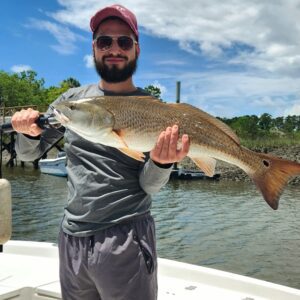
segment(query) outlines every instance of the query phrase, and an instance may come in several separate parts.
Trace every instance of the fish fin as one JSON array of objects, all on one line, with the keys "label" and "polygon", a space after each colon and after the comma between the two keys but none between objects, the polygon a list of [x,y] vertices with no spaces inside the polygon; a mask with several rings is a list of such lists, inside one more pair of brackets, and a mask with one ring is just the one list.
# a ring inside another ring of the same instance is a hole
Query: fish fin
[{"label": "fish fin", "polygon": [[198,156],[197,158],[193,157],[191,157],[192,160],[205,174],[206,175],[210,177],[213,177],[215,173],[216,160],[215,159],[208,156]]},{"label": "fish fin", "polygon": [[145,156],[144,153],[140,152],[127,148],[119,148],[117,149],[126,155],[136,160],[143,162],[146,160],[144,160]]},{"label": "fish fin", "polygon": [[115,140],[119,141],[120,144],[126,148],[128,148],[128,146],[123,137],[123,131],[121,130],[112,130],[113,138],[114,136]]},{"label": "fish fin", "polygon": [[123,134],[122,130],[113,130],[112,132],[115,139],[119,141],[119,142],[122,146],[117,149],[126,155],[136,160],[144,162],[145,155],[141,152],[136,151],[131,149],[129,149],[127,144],[123,138]]},{"label": "fish fin", "polygon": [[256,153],[261,159],[263,169],[259,169],[250,176],[258,188],[261,192],[265,200],[269,205],[272,209],[277,210],[279,203],[279,199],[289,179],[294,176],[300,175],[300,164],[296,162],[284,159],[279,158],[268,154]]},{"label": "fish fin", "polygon": [[104,95],[106,96],[99,96],[97,97],[98,101],[101,100],[105,99],[111,101],[119,101],[125,98],[126,98],[127,101],[133,100],[150,101],[150,103],[153,103],[153,101],[155,102],[162,103],[161,100],[158,99],[151,95],[131,96],[110,96]]},{"label": "fish fin", "polygon": [[132,96],[133,98],[138,99],[145,101],[152,101],[162,103],[161,100],[160,100],[157,98],[151,95],[146,95],[144,96]]},{"label": "fish fin", "polygon": [[204,120],[217,127],[221,130],[227,135],[238,145],[240,145],[240,141],[238,137],[229,126],[222,122],[222,121],[207,113],[202,110],[191,105],[186,103],[169,103],[166,105],[173,106],[181,107],[183,108],[185,112],[192,114],[196,114],[201,116]]}]

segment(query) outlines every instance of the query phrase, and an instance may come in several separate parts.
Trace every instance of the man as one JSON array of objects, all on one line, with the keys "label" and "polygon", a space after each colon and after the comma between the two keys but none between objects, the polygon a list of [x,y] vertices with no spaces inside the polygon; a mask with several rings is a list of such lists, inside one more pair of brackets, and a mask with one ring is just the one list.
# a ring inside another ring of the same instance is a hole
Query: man
[{"label": "man", "polygon": [[[182,138],[182,148],[177,151],[178,131],[177,126],[170,127],[160,134],[155,147],[150,153],[150,158],[144,163],[135,160],[110,147],[89,142],[70,130],[47,129],[43,131],[34,123],[38,116],[38,112],[30,109],[15,114],[12,119],[13,126],[18,133],[16,148],[20,160],[33,160],[39,157],[65,133],[65,149],[68,159],[67,167],[68,173],[68,201],[62,223],[59,241],[61,287],[63,299],[70,300],[153,300],[157,298],[157,264],[154,222],[150,214],[151,194],[158,192],[168,181],[173,163],[181,160],[187,155],[189,148],[188,138],[185,134]],[[138,27],[134,14],[123,6],[113,5],[97,12],[91,19],[90,25],[93,33],[93,52],[96,69],[101,78],[100,83],[71,89],[56,100],[56,102],[74,100],[86,97],[105,95],[146,95],[145,91],[134,86],[132,78],[140,51]]]}]

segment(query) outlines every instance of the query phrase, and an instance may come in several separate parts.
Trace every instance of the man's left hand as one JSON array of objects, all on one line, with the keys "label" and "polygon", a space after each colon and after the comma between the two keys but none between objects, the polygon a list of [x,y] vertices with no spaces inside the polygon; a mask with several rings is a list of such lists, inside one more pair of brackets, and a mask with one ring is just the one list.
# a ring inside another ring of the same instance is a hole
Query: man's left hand
[{"label": "man's left hand", "polygon": [[181,148],[177,150],[177,144],[179,137],[178,130],[178,126],[174,125],[173,127],[169,127],[159,135],[157,142],[155,146],[150,153],[150,158],[155,162],[162,164],[168,164],[181,161],[188,154],[189,150],[189,140],[188,135],[184,134],[181,139]]}]

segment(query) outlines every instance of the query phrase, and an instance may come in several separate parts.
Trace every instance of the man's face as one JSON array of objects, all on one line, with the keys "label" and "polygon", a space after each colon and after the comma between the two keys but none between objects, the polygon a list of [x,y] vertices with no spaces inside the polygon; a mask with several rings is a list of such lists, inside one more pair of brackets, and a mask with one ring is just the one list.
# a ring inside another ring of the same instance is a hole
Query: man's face
[{"label": "man's face", "polygon": [[[111,47],[105,51],[100,51],[94,41],[93,46],[94,61],[96,69],[101,78],[110,83],[122,82],[126,80],[132,76],[136,70],[138,54],[139,54],[139,45],[134,43],[133,47],[129,50],[124,50],[120,48],[118,44],[116,39],[114,39]],[[127,36],[132,37],[135,41],[135,36],[128,25],[120,20],[116,19],[108,20],[101,23],[95,35],[96,38],[101,35],[110,36]]]}]

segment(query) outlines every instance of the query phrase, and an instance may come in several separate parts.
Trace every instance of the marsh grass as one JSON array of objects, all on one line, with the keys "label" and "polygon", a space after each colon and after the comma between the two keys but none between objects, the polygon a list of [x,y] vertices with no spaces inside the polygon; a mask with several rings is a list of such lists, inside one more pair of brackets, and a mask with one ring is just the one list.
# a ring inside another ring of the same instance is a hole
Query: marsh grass
[{"label": "marsh grass", "polygon": [[256,138],[241,138],[241,144],[246,147],[251,149],[256,148],[274,148],[292,146],[300,146],[300,136],[299,132],[291,134],[282,136],[275,135],[265,136],[264,136]]}]

